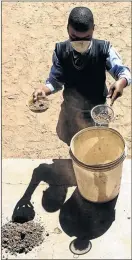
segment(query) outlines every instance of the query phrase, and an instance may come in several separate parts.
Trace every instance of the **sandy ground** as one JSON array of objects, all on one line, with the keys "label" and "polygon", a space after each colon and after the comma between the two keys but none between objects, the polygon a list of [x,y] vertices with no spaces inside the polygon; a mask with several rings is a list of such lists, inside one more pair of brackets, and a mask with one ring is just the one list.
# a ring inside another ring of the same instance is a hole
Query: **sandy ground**
[{"label": "sandy ground", "polygon": [[[3,133],[3,158],[13,157],[28,158],[65,158],[69,157],[68,148],[63,142],[59,140],[56,134],[56,126],[60,110],[60,105],[62,101],[62,97],[61,92],[50,96],[50,108],[45,113],[35,114],[28,109],[27,102],[39,82],[46,79],[50,69],[52,58],[52,53],[56,42],[67,39],[67,33],[66,28],[67,22],[67,18],[71,9],[76,6],[83,5],[91,8],[94,14],[96,27],[95,34],[96,38],[110,40],[113,45],[119,52],[123,59],[124,64],[130,67],[131,61],[131,26],[130,22],[131,16],[130,2],[116,2],[112,3],[108,2],[75,3],[65,2],[49,2],[45,3],[33,2],[9,2],[7,3],[2,3],[2,92],[3,102],[2,107],[3,111],[2,115]],[[118,130],[122,134],[126,141],[128,148],[128,154],[130,157],[131,139],[131,122],[130,118],[131,108],[131,86],[124,90],[124,96],[118,100],[114,106],[115,113],[118,117],[114,123],[112,123],[112,127]],[[113,82],[112,78],[108,75],[108,85]]]}]

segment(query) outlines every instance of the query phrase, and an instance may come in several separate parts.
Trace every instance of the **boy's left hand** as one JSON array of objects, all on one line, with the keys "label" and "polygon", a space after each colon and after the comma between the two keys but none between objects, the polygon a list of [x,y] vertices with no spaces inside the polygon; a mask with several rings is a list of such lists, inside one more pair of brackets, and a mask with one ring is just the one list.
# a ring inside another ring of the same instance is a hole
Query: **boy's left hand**
[{"label": "boy's left hand", "polygon": [[114,102],[117,98],[121,97],[123,93],[123,89],[127,86],[127,80],[124,78],[122,78],[117,81],[110,87],[109,92],[107,96],[107,98],[111,98],[111,103],[110,105],[112,106]]}]

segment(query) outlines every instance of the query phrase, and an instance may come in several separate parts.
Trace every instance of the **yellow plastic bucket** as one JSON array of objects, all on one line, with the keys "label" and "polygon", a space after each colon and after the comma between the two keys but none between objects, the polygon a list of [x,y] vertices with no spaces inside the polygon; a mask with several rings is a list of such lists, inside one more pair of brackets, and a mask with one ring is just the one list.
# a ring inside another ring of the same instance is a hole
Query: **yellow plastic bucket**
[{"label": "yellow plastic bucket", "polygon": [[126,156],[125,151],[125,143],[123,137],[115,130],[110,128],[104,127],[90,127],[80,131],[75,135],[73,137],[70,144],[70,155],[72,159],[74,169],[77,182],[78,188],[82,196],[86,199],[93,202],[106,202],[111,200],[115,198],[119,194],[122,174],[122,170],[123,162]]}]

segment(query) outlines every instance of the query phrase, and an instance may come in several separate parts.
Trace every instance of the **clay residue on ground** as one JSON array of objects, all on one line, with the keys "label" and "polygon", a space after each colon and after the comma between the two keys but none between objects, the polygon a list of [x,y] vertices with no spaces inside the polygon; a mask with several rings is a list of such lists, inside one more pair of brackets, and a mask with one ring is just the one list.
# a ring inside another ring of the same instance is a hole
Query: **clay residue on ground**
[{"label": "clay residue on ground", "polygon": [[25,254],[32,250],[33,248],[38,246],[43,242],[44,238],[43,233],[44,229],[39,223],[35,223],[32,221],[27,222],[22,224],[23,223],[14,223],[10,221],[11,222],[6,223],[2,228],[2,248],[5,249],[7,254],[9,252],[14,255],[15,254],[25,253]]},{"label": "clay residue on ground", "polygon": [[[15,157],[26,158],[65,158],[69,157],[68,147],[63,142],[59,140],[56,134],[56,126],[59,114],[62,97],[61,92],[50,96],[50,107],[46,112],[39,114],[35,114],[29,110],[27,104],[33,91],[37,86],[39,82],[47,78],[51,65],[52,59],[52,55],[56,42],[67,39],[67,19],[70,11],[73,7],[83,5],[92,9],[95,17],[95,38],[110,40],[112,44],[119,52],[125,65],[130,67],[131,63],[131,2],[92,2],[88,3],[82,2],[78,3],[68,2],[6,2],[2,4],[2,108],[3,152],[3,158]],[[130,157],[131,139],[131,87],[124,89],[124,95],[113,106],[116,116],[116,121],[110,125],[119,131],[125,139],[128,149],[128,154]],[[108,75],[107,82],[108,86],[115,81]]]}]

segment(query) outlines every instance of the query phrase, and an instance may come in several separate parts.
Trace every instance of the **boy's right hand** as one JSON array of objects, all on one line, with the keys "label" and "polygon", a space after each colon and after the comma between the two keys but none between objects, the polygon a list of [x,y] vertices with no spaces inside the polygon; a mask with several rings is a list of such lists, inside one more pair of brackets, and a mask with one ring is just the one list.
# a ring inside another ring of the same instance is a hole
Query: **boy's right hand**
[{"label": "boy's right hand", "polygon": [[45,88],[44,86],[41,86],[37,88],[33,93],[33,98],[34,102],[38,100],[40,97],[45,98],[46,97]]}]

